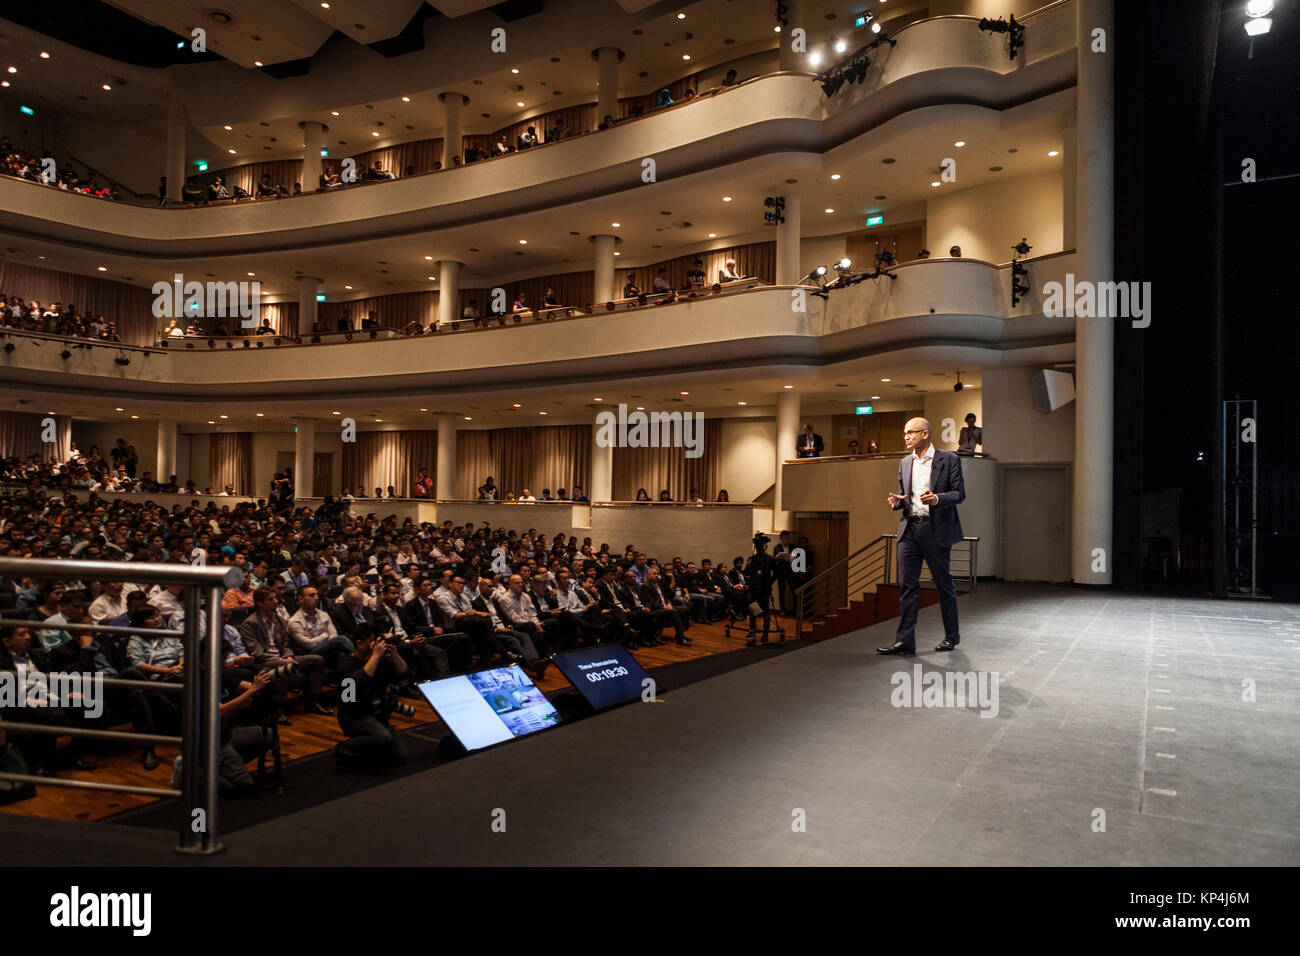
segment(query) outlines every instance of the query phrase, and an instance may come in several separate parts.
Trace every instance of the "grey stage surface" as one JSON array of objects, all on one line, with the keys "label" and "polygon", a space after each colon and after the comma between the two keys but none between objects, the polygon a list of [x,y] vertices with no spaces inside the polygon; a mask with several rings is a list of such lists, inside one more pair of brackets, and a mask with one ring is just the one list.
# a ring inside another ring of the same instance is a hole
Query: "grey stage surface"
[{"label": "grey stage surface", "polygon": [[[951,655],[931,650],[941,635],[938,607],[922,610],[918,658],[880,658],[873,647],[892,642],[893,621],[689,686],[654,704],[638,704],[230,834],[227,852],[198,865],[384,864],[1115,865],[1280,865],[1300,861],[1300,608],[1289,605],[1220,602],[1079,591],[1065,587],[993,585],[961,599],[963,644]],[[171,834],[108,824],[59,824],[0,815],[0,862],[29,862],[35,844],[51,864],[185,864],[169,849]],[[978,708],[895,708],[891,674],[922,669],[999,673],[998,716],[982,718]],[[505,833],[492,829],[497,809],[505,813]],[[1243,701],[1244,681],[1254,681],[1254,700]],[[807,822],[804,832],[794,831],[797,810]]]}]

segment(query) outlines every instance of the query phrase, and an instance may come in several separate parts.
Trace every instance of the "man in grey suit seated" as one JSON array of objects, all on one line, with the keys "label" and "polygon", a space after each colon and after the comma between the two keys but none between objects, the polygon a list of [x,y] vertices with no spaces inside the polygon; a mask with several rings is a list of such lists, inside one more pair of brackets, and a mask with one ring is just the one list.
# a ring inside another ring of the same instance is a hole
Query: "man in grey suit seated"
[{"label": "man in grey suit seated", "polygon": [[923,559],[930,570],[939,594],[945,637],[935,650],[952,651],[960,641],[956,592],[950,569],[950,547],[964,539],[956,507],[966,498],[960,460],[953,453],[936,449],[931,441],[930,423],[925,418],[912,418],[905,426],[905,444],[911,452],[899,462],[899,492],[891,492],[888,497],[890,508],[902,511],[897,533],[897,542],[901,613],[895,644],[877,649],[878,653],[890,655],[910,655],[915,653],[915,629],[918,615],[921,564]]}]

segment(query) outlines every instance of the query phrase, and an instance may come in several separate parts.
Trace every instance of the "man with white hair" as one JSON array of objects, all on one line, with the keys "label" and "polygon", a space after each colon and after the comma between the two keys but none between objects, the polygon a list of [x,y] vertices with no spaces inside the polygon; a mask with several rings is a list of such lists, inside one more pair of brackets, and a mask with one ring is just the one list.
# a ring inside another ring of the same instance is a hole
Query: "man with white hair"
[{"label": "man with white hair", "polygon": [[964,539],[956,507],[966,498],[960,460],[953,453],[936,449],[931,441],[930,423],[925,418],[913,418],[905,424],[904,441],[911,453],[899,461],[899,492],[891,492],[887,498],[891,509],[902,511],[897,533],[901,614],[895,644],[877,649],[878,654],[910,656],[915,653],[915,630],[919,605],[920,569],[923,558],[930,570],[939,593],[945,638],[935,649],[939,651],[952,651],[960,641],[956,593],[949,567],[950,547]]}]

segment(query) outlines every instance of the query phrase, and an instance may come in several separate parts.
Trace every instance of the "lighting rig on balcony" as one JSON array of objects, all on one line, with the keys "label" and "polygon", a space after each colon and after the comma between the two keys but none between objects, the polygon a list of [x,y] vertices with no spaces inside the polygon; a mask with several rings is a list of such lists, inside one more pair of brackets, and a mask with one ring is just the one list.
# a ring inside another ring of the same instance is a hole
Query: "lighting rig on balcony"
[{"label": "lighting rig on balcony", "polygon": [[[1012,293],[1012,307],[1017,306],[1021,298],[1029,292],[1031,287],[1028,281],[1028,269],[1019,262],[1020,257],[1026,256],[1032,248],[1025,237],[1012,247],[1016,254],[1011,263],[1012,277],[1011,289]],[[1025,281],[1021,282],[1022,277]]]},{"label": "lighting rig on balcony", "polygon": [[1010,60],[1014,62],[1018,48],[1024,45],[1024,26],[1016,22],[1014,15],[1009,15],[1009,23],[1004,18],[981,18],[978,25],[980,30],[995,33],[1009,33],[1009,52]]},{"label": "lighting rig on balcony", "polygon": [[897,276],[887,271],[895,262],[893,255],[887,250],[881,250],[875,254],[875,269],[869,272],[861,272],[854,275],[851,271],[851,260],[846,257],[838,261],[833,267],[837,277],[828,284],[824,279],[829,270],[824,266],[819,266],[807,275],[800,284],[816,283],[820,286],[812,293],[824,299],[828,297],[829,292],[854,285],[864,281],[877,279],[883,277],[896,280]]},{"label": "lighting rig on balcony", "polygon": [[868,53],[887,41],[892,47],[897,41],[882,32],[877,38],[843,60],[814,77],[813,81],[821,85],[825,96],[832,97],[847,83],[863,83],[872,61]]},{"label": "lighting rig on balcony", "polygon": [[766,197],[764,201],[764,224],[770,226],[782,225],[785,221],[784,215],[785,201],[783,197]]}]

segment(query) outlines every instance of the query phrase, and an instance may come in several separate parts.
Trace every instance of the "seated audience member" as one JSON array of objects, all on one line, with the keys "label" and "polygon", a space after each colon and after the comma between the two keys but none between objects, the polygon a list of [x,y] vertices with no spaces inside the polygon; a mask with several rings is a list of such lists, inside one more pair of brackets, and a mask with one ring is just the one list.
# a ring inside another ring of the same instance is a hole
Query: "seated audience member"
[{"label": "seated audience member", "polygon": [[[2,625],[0,629],[0,671],[20,675],[21,686],[17,689],[24,699],[21,706],[9,705],[0,708],[0,720],[16,723],[31,723],[47,725],[69,725],[82,718],[74,707],[57,705],[77,702],[51,699],[48,677],[31,654],[33,636],[29,628],[19,625]],[[58,736],[48,734],[22,734],[10,731],[7,740],[18,745],[32,775],[52,777],[56,762],[62,761],[69,769],[94,770],[98,765],[84,759],[86,739],[75,736],[61,755],[57,749]]]},{"label": "seated audience member", "polygon": [[288,620],[289,638],[295,650],[300,653],[320,656],[329,670],[337,670],[339,658],[353,650],[353,641],[338,633],[334,619],[320,607],[320,596],[317,588],[309,585],[298,590],[297,595],[298,608]]},{"label": "seated audience member", "polygon": [[435,583],[432,578],[421,577],[415,587],[415,592],[401,609],[402,626],[409,639],[414,642],[418,638],[444,651],[447,663],[453,672],[469,671],[471,650],[468,637],[463,633],[444,630],[441,624],[443,617],[435,596]]},{"label": "seated audience member", "polygon": [[271,183],[270,173],[264,173],[260,178],[256,188],[256,195],[261,198],[280,196],[285,194],[284,188]]},{"label": "seated audience member", "polygon": [[517,147],[520,151],[531,148],[539,143],[538,142],[535,126],[528,126],[526,130],[517,139]]},{"label": "seated audience member", "polygon": [[635,277],[634,273],[628,272],[627,279],[623,291],[623,298],[635,298],[641,295],[641,293],[635,282]]},{"label": "seated audience member", "polygon": [[377,330],[381,327],[375,310],[370,310],[362,321],[362,330],[365,331]]},{"label": "seated audience member", "polygon": [[420,468],[417,476],[413,483],[412,498],[427,499],[431,497],[434,486],[433,479],[429,477],[427,468]]},{"label": "seated audience member", "polygon": [[728,491],[725,489],[721,489],[715,501],[721,503],[728,502],[730,501]]},{"label": "seated audience member", "polygon": [[471,322],[474,328],[486,327],[486,323],[483,319],[479,312],[476,299],[471,299],[462,312],[462,320]]},{"label": "seated audience member", "polygon": [[931,254],[928,249],[920,249],[916,256],[917,259],[926,259],[930,258]]},{"label": "seated audience member", "polygon": [[204,193],[199,187],[196,179],[192,177],[186,181],[182,190],[182,201],[192,205],[204,201]]},{"label": "seated audience member", "polygon": [[465,578],[459,575],[453,575],[446,588],[438,594],[436,600],[448,625],[469,636],[474,652],[478,653],[481,664],[486,664],[491,658],[499,645],[495,638],[490,612],[474,608],[473,596],[467,593]]},{"label": "seated audience member", "polygon": [[687,278],[688,288],[693,292],[699,294],[703,293],[707,285],[707,277],[702,259],[695,259],[691,269],[687,271]]},{"label": "seated audience member", "polygon": [[859,444],[858,440],[850,440],[847,453],[850,456],[856,456],[860,454]]},{"label": "seated audience member", "polygon": [[345,308],[337,322],[336,327],[336,331],[349,332],[354,330],[350,309]]},{"label": "seated audience member", "polygon": [[950,247],[949,256],[956,258],[962,257],[962,253],[961,249],[959,245],[954,245]]},{"label": "seated audience member", "polygon": [[211,201],[223,200],[232,198],[232,194],[224,184],[221,177],[217,176],[209,186],[207,193],[207,198]]},{"label": "seated audience member", "polygon": [[581,486],[575,485],[572,492],[572,500],[576,503],[589,503],[590,499],[585,494]]},{"label": "seated audience member", "polygon": [[507,654],[523,661],[522,666],[537,680],[542,680],[550,661],[541,659],[530,634],[515,628],[502,617],[493,599],[497,586],[493,575],[485,575],[478,580],[478,593],[472,598],[472,604],[475,609],[488,612],[494,637]]},{"label": "seated audience member", "polygon": [[598,125],[598,130],[605,130],[613,127],[617,122],[611,114],[606,114],[602,120]]},{"label": "seated audience member", "polygon": [[660,268],[657,272],[656,276],[653,282],[653,286],[655,293],[666,293],[672,290],[668,279],[666,268]]},{"label": "seated audience member", "polygon": [[502,134],[497,142],[494,146],[494,153],[497,155],[503,155],[515,151],[514,147],[509,144],[506,135]]},{"label": "seated audience member", "polygon": [[542,306],[548,308],[553,308],[559,306],[557,295],[553,287],[548,287],[542,301]]},{"label": "seated audience member", "polygon": [[405,744],[388,721],[398,702],[389,688],[408,679],[409,670],[393,644],[375,633],[373,624],[359,625],[355,634],[355,649],[340,661],[341,701],[338,712],[339,727],[348,739],[338,744],[333,751],[338,770],[372,770],[405,764],[407,757]]},{"label": "seated audience member", "polygon": [[546,130],[546,138],[547,142],[555,142],[568,137],[569,131],[563,118],[557,118],[554,125]]},{"label": "seated audience member", "polygon": [[375,628],[395,646],[408,667],[422,677],[433,678],[448,676],[451,672],[448,655],[430,639],[419,633],[412,635],[405,627],[406,618],[401,603],[402,588],[398,582],[389,577],[383,584],[375,612]]},{"label": "seated audience member", "polygon": [[667,489],[662,489],[658,497],[658,502],[673,502],[674,500]]},{"label": "seated audience member", "polygon": [[663,88],[658,92],[655,104],[655,109],[664,108],[673,105],[674,102],[671,96],[668,88]]},{"label": "seated audience member", "polygon": [[719,271],[719,282],[724,283],[740,279],[744,277],[737,272],[737,264],[735,259],[730,258],[725,261],[724,267]]},{"label": "seated audience member", "polygon": [[867,453],[872,454],[878,454],[880,450],[878,444],[875,440],[871,440],[868,444]]},{"label": "seated audience member", "polygon": [[324,659],[316,654],[295,654],[288,625],[277,613],[277,599],[272,588],[258,588],[254,594],[255,611],[247,617],[239,629],[241,640],[259,671],[293,664],[292,674],[285,674],[277,679],[279,701],[283,705],[292,676],[300,676],[305,680],[304,709],[308,714],[333,715],[331,711],[320,703],[323,686]]},{"label": "seated audience member", "polygon": [[342,181],[340,177],[333,167],[329,166],[324,169],[319,177],[319,188],[324,189],[330,189],[338,187],[342,185]]},{"label": "seated audience member", "polygon": [[526,296],[524,292],[520,290],[512,306],[511,310],[513,314],[522,314],[530,311],[526,301]]},{"label": "seated audience member", "polygon": [[370,180],[391,180],[396,178],[392,172],[386,170],[383,163],[376,159],[369,171],[368,175]]},{"label": "seated audience member", "polygon": [[724,87],[731,87],[737,85],[738,81],[738,73],[734,68],[728,70],[721,84]]}]

